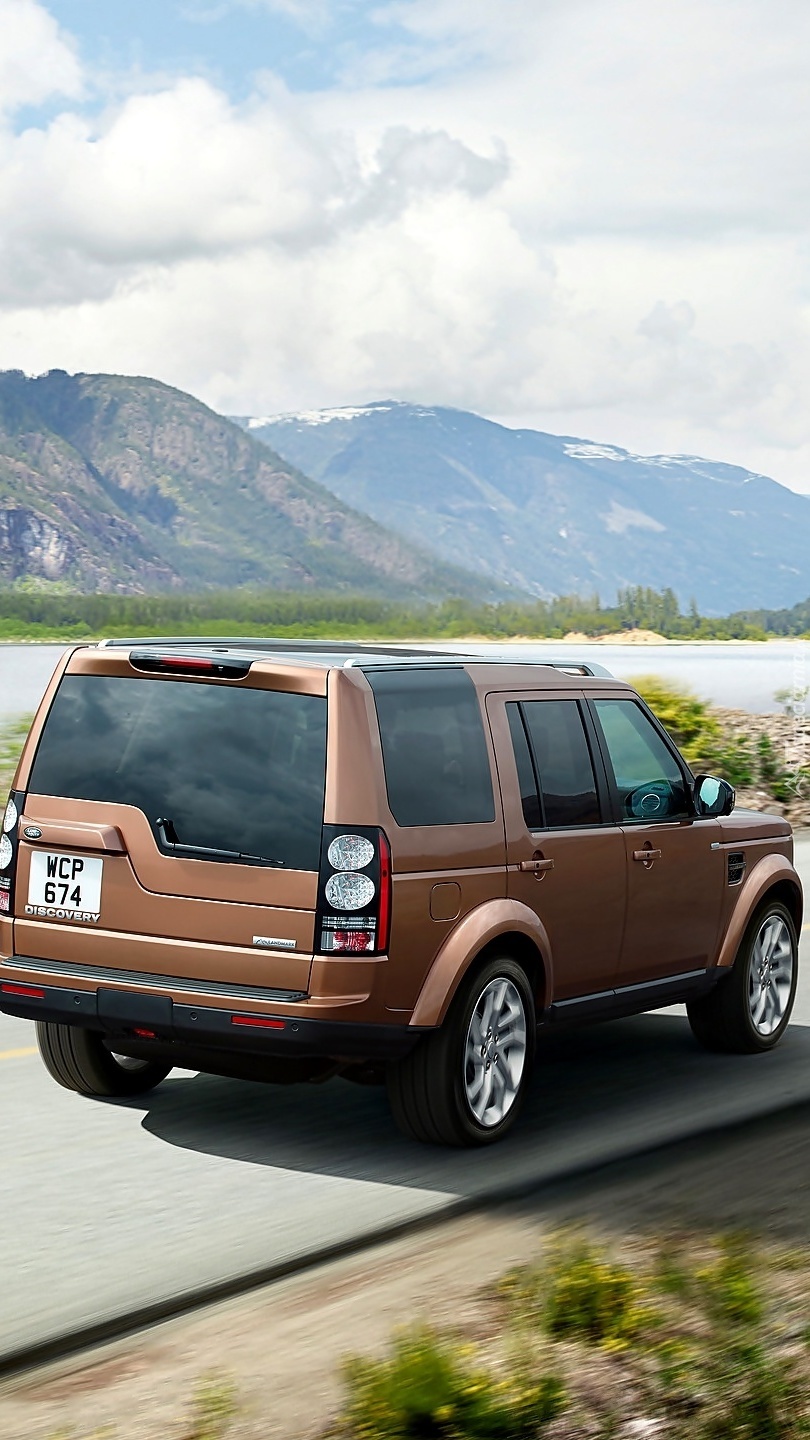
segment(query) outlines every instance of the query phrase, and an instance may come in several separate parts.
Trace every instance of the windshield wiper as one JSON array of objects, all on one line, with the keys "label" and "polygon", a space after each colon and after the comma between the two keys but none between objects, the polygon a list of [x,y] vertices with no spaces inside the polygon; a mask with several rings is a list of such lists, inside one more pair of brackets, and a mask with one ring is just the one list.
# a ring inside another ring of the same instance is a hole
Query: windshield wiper
[{"label": "windshield wiper", "polygon": [[185,844],[178,839],[172,819],[158,818],[155,823],[162,846],[171,853],[192,856],[200,856],[232,863],[240,863],[282,868],[285,862],[277,859],[214,847]]}]

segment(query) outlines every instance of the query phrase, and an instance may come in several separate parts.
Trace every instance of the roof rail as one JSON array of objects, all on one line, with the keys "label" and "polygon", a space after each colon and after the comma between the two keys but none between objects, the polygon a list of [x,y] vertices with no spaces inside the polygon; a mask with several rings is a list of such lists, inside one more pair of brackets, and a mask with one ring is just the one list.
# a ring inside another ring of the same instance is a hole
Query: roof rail
[{"label": "roof rail", "polygon": [[222,652],[232,649],[251,651],[255,657],[262,654],[294,657],[304,655],[336,659],[341,655],[343,668],[360,668],[377,660],[382,664],[421,662],[432,666],[470,664],[546,666],[559,671],[593,677],[614,678],[607,668],[595,662],[576,659],[535,659],[513,654],[489,654],[458,649],[439,649],[427,642],[422,647],[401,645],[395,641],[388,644],[337,639],[312,639],[185,635],[118,638],[108,638],[97,642],[98,648],[136,648],[140,651],[153,647],[176,649],[184,647]]},{"label": "roof rail", "polygon": [[555,660],[543,662],[558,670],[569,671],[592,677],[615,678],[606,667],[596,662],[576,660]]},{"label": "roof rail", "polygon": [[189,647],[209,646],[224,649],[233,648],[247,648],[254,651],[334,654],[337,650],[361,654],[399,654],[418,657],[432,652],[429,645],[418,648],[401,646],[395,641],[388,644],[340,639],[283,638],[239,636],[183,635],[179,636],[147,636],[106,638],[96,643],[98,648],[150,647],[154,646]]}]

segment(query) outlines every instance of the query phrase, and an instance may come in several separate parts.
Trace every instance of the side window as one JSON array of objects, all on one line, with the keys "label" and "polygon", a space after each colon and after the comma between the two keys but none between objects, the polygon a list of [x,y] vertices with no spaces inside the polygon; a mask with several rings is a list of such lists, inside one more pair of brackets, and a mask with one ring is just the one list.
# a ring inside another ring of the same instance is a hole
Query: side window
[{"label": "side window", "polygon": [[624,819],[649,820],[678,817],[688,814],[685,784],[680,768],[667,747],[639,705],[631,700],[596,700],[594,704],[603,732]]},{"label": "side window", "polygon": [[491,771],[479,701],[472,680],[462,668],[413,669],[366,670],[374,696],[379,723],[388,801],[393,817],[402,827],[491,822],[495,817]]},{"label": "side window", "polygon": [[536,830],[543,828],[544,824],[537,782],[521,711],[521,706],[516,702],[508,702],[506,707],[516,764],[524,818],[527,829]]},{"label": "side window", "polygon": [[591,756],[578,704],[573,700],[539,700],[507,705],[523,805],[524,818],[529,829],[566,827],[601,823],[601,817]]}]

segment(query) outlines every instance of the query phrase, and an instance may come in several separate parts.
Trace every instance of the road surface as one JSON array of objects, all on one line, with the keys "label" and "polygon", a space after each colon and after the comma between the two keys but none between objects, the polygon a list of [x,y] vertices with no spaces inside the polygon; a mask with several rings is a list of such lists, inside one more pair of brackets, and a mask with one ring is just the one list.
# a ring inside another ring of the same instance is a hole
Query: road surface
[{"label": "road surface", "polygon": [[[608,1160],[810,1099],[810,928],[801,937],[804,967],[793,1027],[775,1053],[752,1057],[714,1056],[697,1049],[681,1012],[649,1015],[552,1038],[545,1044],[525,1113],[512,1137],[487,1152],[445,1152],[411,1143],[394,1131],[383,1092],[335,1080],[323,1086],[266,1087],[177,1072],[151,1095],[127,1102],[92,1102],[65,1091],[51,1081],[33,1050],[33,1026],[0,1015],[0,1210],[4,1231],[0,1356],[204,1288],[444,1210],[459,1200],[506,1194]],[[797,862],[810,894],[810,832],[797,842]]]}]

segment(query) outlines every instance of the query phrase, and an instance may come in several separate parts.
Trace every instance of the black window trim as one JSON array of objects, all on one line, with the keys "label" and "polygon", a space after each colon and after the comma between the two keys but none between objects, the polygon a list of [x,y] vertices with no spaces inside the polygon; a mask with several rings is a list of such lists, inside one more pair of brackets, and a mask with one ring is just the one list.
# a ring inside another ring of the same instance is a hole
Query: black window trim
[{"label": "black window trim", "polygon": [[[601,829],[616,826],[615,808],[602,751],[584,695],[580,692],[561,694],[555,691],[522,692],[500,692],[505,704],[516,703],[526,741],[536,787],[538,802],[544,825],[540,830],[527,828],[527,833],[533,835]],[[523,706],[528,703],[564,700],[576,704],[581,719],[594,775],[597,799],[600,811],[600,820],[583,824],[550,827],[546,822],[545,800],[539,774],[533,745]],[[513,763],[519,791],[519,777],[514,749],[511,745]]]},{"label": "black window trim", "polygon": [[[616,825],[681,824],[699,819],[694,808],[694,775],[666,729],[641,696],[634,692],[626,693],[590,694],[583,696],[596,742],[598,744],[612,811]],[[622,701],[635,704],[649,720],[682,775],[687,803],[687,810],[679,815],[664,816],[654,820],[624,816],[617,787],[614,782],[607,743],[594,702],[603,700]]]}]

